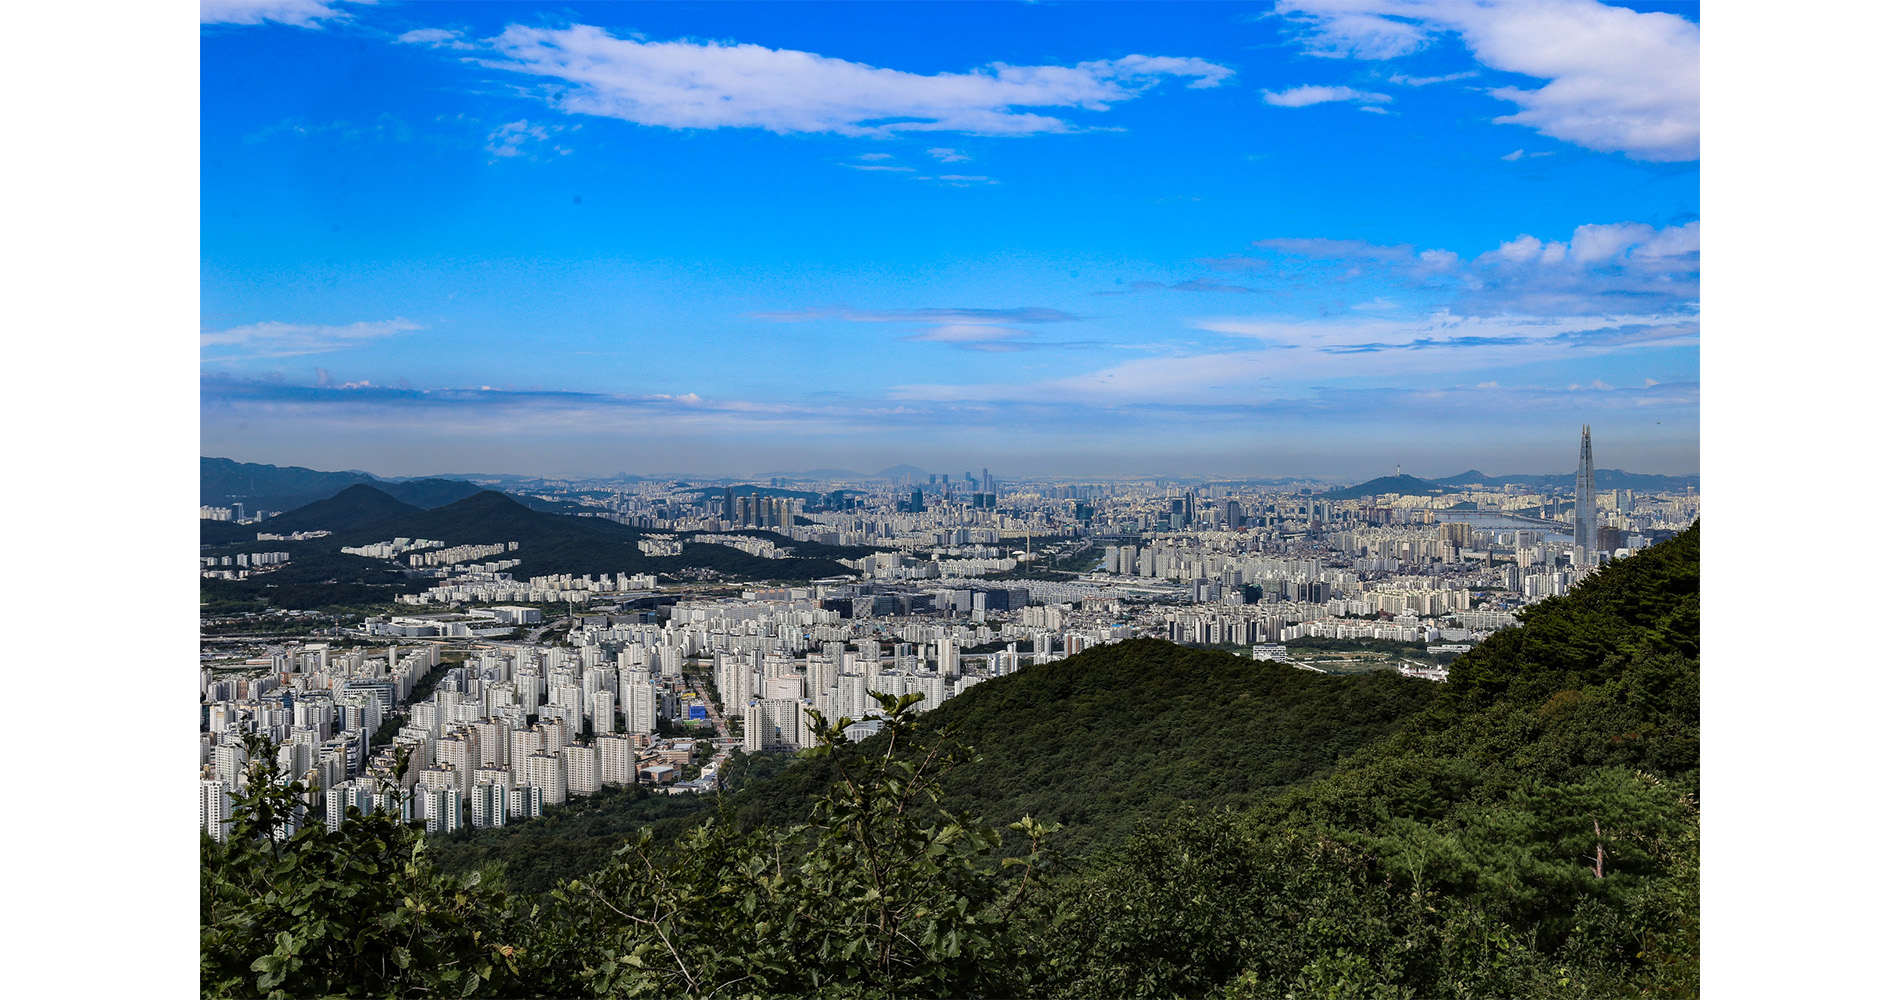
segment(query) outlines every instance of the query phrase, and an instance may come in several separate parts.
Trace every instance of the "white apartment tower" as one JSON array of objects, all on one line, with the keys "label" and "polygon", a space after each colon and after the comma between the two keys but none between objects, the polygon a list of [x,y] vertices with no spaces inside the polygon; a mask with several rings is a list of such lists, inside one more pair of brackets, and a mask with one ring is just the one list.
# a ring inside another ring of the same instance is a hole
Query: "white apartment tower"
[{"label": "white apartment tower", "polygon": [[652,683],[635,682],[627,688],[628,696],[625,706],[628,718],[628,729],[630,733],[651,734],[657,732],[658,708],[658,698],[656,689]]},{"label": "white apartment tower", "polygon": [[453,832],[461,827],[461,796],[455,788],[436,788],[423,793],[425,828],[428,833],[440,833]]},{"label": "white apartment tower", "polygon": [[525,786],[511,789],[508,793],[508,815],[512,818],[534,818],[541,816],[544,797],[542,790],[535,787]]},{"label": "white apartment tower", "polygon": [[229,837],[231,822],[231,796],[226,784],[219,780],[200,780],[200,829],[221,843]]},{"label": "white apartment tower", "polygon": [[605,734],[596,739],[595,747],[598,753],[600,781],[606,785],[631,785],[637,783],[637,770],[639,755],[634,736],[627,734]]},{"label": "white apartment tower", "polygon": [[470,797],[470,821],[472,826],[479,829],[504,826],[509,812],[509,795],[511,790],[504,782],[492,782],[475,786]]},{"label": "white apartment tower", "polygon": [[331,832],[337,831],[346,817],[348,808],[355,807],[365,816],[376,809],[376,797],[373,788],[360,782],[334,786],[325,793],[326,826]]},{"label": "white apartment tower", "polygon": [[615,709],[615,693],[609,689],[593,691],[588,697],[592,720],[595,734],[620,732]]},{"label": "white apartment tower", "polygon": [[539,790],[546,804],[557,805],[565,802],[567,793],[567,778],[564,760],[561,754],[544,750],[529,754],[526,758],[525,777],[527,786]]},{"label": "white apartment tower", "polygon": [[562,749],[562,756],[565,764],[568,795],[587,795],[599,792],[601,788],[601,771],[599,758],[594,746],[588,744],[572,743]]}]

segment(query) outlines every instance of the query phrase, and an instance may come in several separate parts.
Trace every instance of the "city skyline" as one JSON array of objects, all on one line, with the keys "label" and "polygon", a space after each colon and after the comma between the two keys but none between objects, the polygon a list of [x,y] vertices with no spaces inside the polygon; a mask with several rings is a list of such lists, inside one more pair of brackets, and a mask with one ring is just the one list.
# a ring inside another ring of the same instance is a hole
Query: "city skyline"
[{"label": "city skyline", "polygon": [[201,455],[408,477],[446,473],[742,475],[825,468],[1009,469],[1055,476],[1376,477],[1399,465],[1420,475],[1562,472],[1577,425],[1591,424],[1610,467],[1672,476],[1700,471],[1698,12],[1694,5],[1486,4],[585,6],[565,15],[527,5],[212,4],[203,6]]}]

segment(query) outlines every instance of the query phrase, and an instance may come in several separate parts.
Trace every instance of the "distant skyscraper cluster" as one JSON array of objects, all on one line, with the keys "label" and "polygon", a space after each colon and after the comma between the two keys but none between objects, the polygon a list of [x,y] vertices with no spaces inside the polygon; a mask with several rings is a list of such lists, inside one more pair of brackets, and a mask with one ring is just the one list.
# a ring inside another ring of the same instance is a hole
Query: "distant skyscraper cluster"
[{"label": "distant skyscraper cluster", "polygon": [[[234,798],[251,780],[246,734],[269,736],[281,774],[306,786],[304,810],[337,826],[350,810],[387,809],[437,832],[504,825],[609,787],[643,784],[684,792],[714,790],[727,752],[795,751],[820,741],[808,709],[858,739],[876,730],[874,694],[921,695],[927,711],[991,678],[1140,635],[1239,649],[1279,660],[1296,640],[1379,640],[1448,652],[1515,623],[1523,606],[1564,592],[1606,559],[1624,557],[1695,522],[1697,494],[1616,488],[1599,508],[1591,429],[1582,427],[1570,543],[1563,542],[1561,474],[1534,483],[1372,494],[1206,482],[998,484],[990,474],[925,474],[875,483],[781,479],[772,489],[672,482],[642,487],[606,503],[608,517],[667,534],[633,534],[642,558],[678,558],[694,547],[727,546],[760,560],[834,555],[809,585],[743,583],[736,595],[624,571],[511,578],[516,560],[476,562],[533,548],[511,542],[456,545],[407,537],[338,551],[432,576],[436,584],[402,599],[450,613],[373,616],[345,632],[353,642],[333,649],[333,628],[284,644],[274,631],[236,648],[222,640],[201,665],[199,826],[215,839],[230,836]],[[542,604],[585,605],[560,639],[544,639]],[[695,737],[665,738],[660,732],[712,721],[718,749],[704,762]],[[251,570],[277,560],[249,545],[210,550]],[[451,640],[372,650],[385,637]],[[251,612],[218,623],[255,627]],[[396,768],[396,747],[409,747],[408,768]],[[598,506],[598,490],[573,494]]]}]

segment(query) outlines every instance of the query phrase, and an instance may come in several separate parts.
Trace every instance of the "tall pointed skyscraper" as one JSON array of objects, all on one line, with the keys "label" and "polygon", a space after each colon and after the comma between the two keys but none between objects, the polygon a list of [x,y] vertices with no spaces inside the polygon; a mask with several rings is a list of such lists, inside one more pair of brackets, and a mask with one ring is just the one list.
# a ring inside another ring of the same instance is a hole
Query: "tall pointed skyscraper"
[{"label": "tall pointed skyscraper", "polygon": [[1573,549],[1573,566],[1581,571],[1594,565],[1598,534],[1596,517],[1597,513],[1594,467],[1589,426],[1583,425],[1576,490],[1576,503],[1573,519],[1574,544]]}]

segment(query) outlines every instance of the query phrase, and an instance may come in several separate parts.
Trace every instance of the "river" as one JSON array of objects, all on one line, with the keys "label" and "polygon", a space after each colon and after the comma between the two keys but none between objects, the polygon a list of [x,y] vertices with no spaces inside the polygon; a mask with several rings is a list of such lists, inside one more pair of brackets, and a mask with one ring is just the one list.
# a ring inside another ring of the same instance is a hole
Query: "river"
[{"label": "river", "polygon": [[1436,517],[1439,522],[1456,522],[1470,524],[1474,530],[1491,531],[1515,531],[1526,530],[1534,532],[1542,540],[1551,536],[1557,536],[1568,539],[1570,531],[1549,527],[1542,523],[1519,519],[1495,512],[1453,511],[1435,511]]}]

